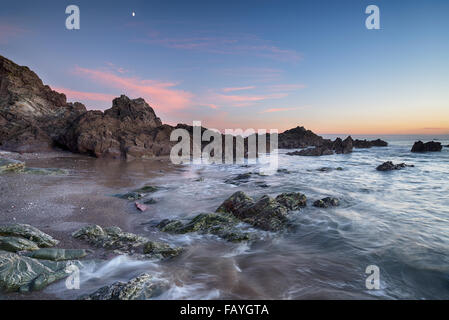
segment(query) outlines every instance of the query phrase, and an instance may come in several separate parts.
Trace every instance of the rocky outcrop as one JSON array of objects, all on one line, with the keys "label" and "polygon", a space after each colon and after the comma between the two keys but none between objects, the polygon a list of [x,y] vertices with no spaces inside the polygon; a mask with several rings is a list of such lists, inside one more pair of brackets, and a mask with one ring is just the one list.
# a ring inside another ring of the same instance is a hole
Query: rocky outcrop
[{"label": "rocky outcrop", "polygon": [[67,103],[65,95],[52,90],[49,86],[44,85],[37,75],[27,67],[20,66],[0,55],[0,147],[5,150],[23,152],[47,151],[57,144],[66,131],[68,127],[77,117],[86,112],[86,108],[80,103]]},{"label": "rocky outcrop", "polygon": [[338,154],[347,154],[352,152],[353,148],[353,140],[350,135],[344,140],[340,139],[342,138],[337,138],[332,144],[332,150],[333,150]]},{"label": "rocky outcrop", "polygon": [[423,141],[417,141],[419,142],[415,142],[411,150],[411,152],[438,152],[442,150],[442,146],[440,142],[436,142],[432,141],[425,143],[421,142]]},{"label": "rocky outcrop", "polygon": [[381,171],[386,171],[399,170],[408,167],[414,167],[414,165],[408,165],[404,163],[397,164],[393,164],[393,162],[391,161],[387,161],[377,167],[376,170]]},{"label": "rocky outcrop", "polygon": [[312,148],[308,148],[301,150],[287,153],[287,155],[308,156],[316,156],[331,155],[335,153],[340,154],[347,154],[352,152],[353,148],[353,139],[349,136],[344,140],[338,137],[335,141],[325,140],[322,145]]},{"label": "rocky outcrop", "polygon": [[291,149],[304,148],[312,146],[321,146],[331,140],[324,139],[320,136],[317,135],[310,130],[308,130],[303,127],[297,127],[283,132],[278,135],[278,147],[282,149]]},{"label": "rocky outcrop", "polygon": [[111,285],[103,287],[91,294],[85,295],[79,298],[81,300],[148,300],[158,296],[168,289],[168,283],[165,281],[156,279],[149,274],[145,273],[127,282],[116,282]]},{"label": "rocky outcrop", "polygon": [[361,140],[357,139],[353,141],[353,144],[354,148],[363,148],[382,147],[387,147],[388,145],[388,143],[387,142],[380,139],[372,140],[371,141],[364,139],[366,140]]},{"label": "rocky outcrop", "polygon": [[287,155],[308,156],[317,156],[330,155],[334,154],[333,150],[332,150],[327,147],[322,146],[322,147],[309,148],[297,151],[287,153]]},{"label": "rocky outcrop", "polygon": [[30,225],[26,224],[10,224],[12,225],[0,226],[0,236],[14,237],[18,237],[26,239],[35,243],[40,247],[52,247],[58,244],[60,242],[49,235]]}]

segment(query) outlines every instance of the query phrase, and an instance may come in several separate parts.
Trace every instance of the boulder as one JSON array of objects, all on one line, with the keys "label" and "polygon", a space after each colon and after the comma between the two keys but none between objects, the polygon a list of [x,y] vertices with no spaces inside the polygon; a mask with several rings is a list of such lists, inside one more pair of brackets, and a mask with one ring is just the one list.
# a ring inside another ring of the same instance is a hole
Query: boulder
[{"label": "boulder", "polygon": [[305,195],[300,193],[282,193],[275,198],[276,201],[285,207],[289,210],[298,210],[301,208],[306,207],[307,203],[307,199]]},{"label": "boulder", "polygon": [[421,142],[423,141],[417,141],[419,142],[415,142],[411,150],[411,152],[438,152],[442,150],[442,146],[440,142],[436,142],[432,141],[425,143]]},{"label": "boulder", "polygon": [[67,271],[67,267],[75,262],[56,262],[43,260],[43,261],[20,255],[14,253],[0,252],[0,290],[8,292],[18,291],[23,292],[27,292],[40,290],[52,283],[68,276],[70,272]]},{"label": "boulder", "polygon": [[183,248],[174,248],[165,243],[159,242],[153,242],[144,237],[131,233],[124,232],[118,227],[111,227],[103,228],[97,225],[89,225],[73,233],[73,237],[83,240],[94,246],[111,250],[121,254],[135,255],[143,258],[158,259],[173,257],[181,253]]},{"label": "boulder", "polygon": [[344,140],[340,139],[342,138],[338,138],[333,142],[332,146],[332,150],[333,150],[338,154],[347,154],[352,152],[353,148],[353,140],[350,135]]},{"label": "boulder", "polygon": [[315,201],[313,204],[315,207],[326,208],[333,206],[339,206],[339,200],[335,198],[329,197],[327,197],[320,200]]},{"label": "boulder", "polygon": [[27,224],[12,224],[10,225],[0,226],[0,236],[4,236],[19,237],[27,239],[36,243],[40,247],[52,247],[58,244],[60,242],[47,234],[34,227]]},{"label": "boulder", "polygon": [[81,300],[148,300],[158,296],[168,289],[168,283],[162,280],[158,280],[147,274],[143,274],[125,283],[123,282],[116,282],[111,285],[103,287],[91,294],[85,295],[79,298]]},{"label": "boulder", "polygon": [[70,249],[48,248],[42,248],[44,249],[39,249],[27,254],[27,256],[33,258],[43,260],[60,261],[73,260],[77,260],[87,256],[88,252],[84,249]]},{"label": "boulder", "polygon": [[404,163],[397,164],[393,164],[393,162],[391,161],[387,161],[377,167],[376,170],[380,171],[384,171],[399,170],[408,167],[414,167],[414,165],[408,165]]},{"label": "boulder", "polygon": [[225,180],[225,184],[226,183],[237,185],[241,185],[240,184],[248,182],[251,177],[251,173],[244,173],[238,175],[233,178],[232,178]]},{"label": "boulder", "polygon": [[215,235],[225,240],[232,242],[239,242],[246,241],[256,238],[252,233],[242,231],[241,229],[237,227],[240,221],[230,214],[204,213],[206,214],[199,214],[186,223],[184,223],[178,220],[170,220],[166,219],[160,222],[156,227],[165,232],[180,234],[195,232],[202,234],[210,234]]},{"label": "boulder", "polygon": [[278,147],[282,149],[291,149],[304,148],[312,146],[321,146],[328,140],[324,139],[320,136],[317,135],[311,131],[306,129],[303,127],[298,126],[298,127],[288,130],[287,130],[282,133],[278,135]]},{"label": "boulder", "polygon": [[0,250],[11,251],[9,252],[28,251],[35,250],[39,249],[38,245],[34,242],[29,240],[17,237],[6,237],[0,236]]}]

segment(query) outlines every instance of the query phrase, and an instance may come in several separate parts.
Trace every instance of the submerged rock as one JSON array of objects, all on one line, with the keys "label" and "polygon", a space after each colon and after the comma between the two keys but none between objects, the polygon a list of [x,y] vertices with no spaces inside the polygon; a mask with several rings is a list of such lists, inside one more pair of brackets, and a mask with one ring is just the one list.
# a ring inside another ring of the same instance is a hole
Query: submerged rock
[{"label": "submerged rock", "polygon": [[103,228],[97,225],[91,225],[81,229],[72,234],[73,237],[83,240],[94,246],[112,250],[118,253],[123,253],[131,255],[139,255],[145,258],[155,258],[159,259],[163,258],[174,257],[182,252],[182,248],[175,248],[171,247],[167,244],[160,242],[153,242],[146,238],[132,233],[124,232],[118,227],[111,227]]},{"label": "submerged rock", "polygon": [[54,168],[25,168],[23,172],[23,173],[39,175],[63,175],[68,174],[68,171],[64,169]]},{"label": "submerged rock", "polygon": [[233,184],[235,185],[239,185],[239,184],[248,182],[251,177],[251,173],[243,173],[245,174],[240,174],[233,178],[225,180],[225,183]]},{"label": "submerged rock", "polygon": [[408,165],[404,163],[397,164],[393,164],[393,162],[391,161],[387,161],[377,167],[376,170],[380,171],[384,171],[399,170],[408,167],[414,167],[414,165]]},{"label": "submerged rock", "polygon": [[326,208],[333,206],[339,206],[339,201],[337,198],[327,197],[320,200],[315,201],[313,204],[315,207]]},{"label": "submerged rock", "polygon": [[43,261],[20,255],[14,253],[0,252],[0,289],[7,292],[17,291],[26,292],[40,290],[52,283],[68,276],[67,267],[73,262],[56,262],[43,260]]},{"label": "submerged rock", "polygon": [[148,185],[141,188],[135,190],[132,192],[146,194],[155,192],[159,190],[158,187],[153,186],[149,185]]},{"label": "submerged rock", "polygon": [[442,150],[442,146],[440,142],[436,142],[432,141],[425,143],[421,142],[423,141],[417,141],[419,142],[415,142],[411,150],[411,152],[438,152]]},{"label": "submerged rock", "polygon": [[26,224],[10,224],[12,225],[0,226],[0,236],[4,236],[21,237],[27,239],[36,243],[40,247],[52,247],[58,244],[60,241],[56,240],[49,235],[30,225]]},{"label": "submerged rock", "polygon": [[27,256],[32,258],[44,260],[60,261],[71,260],[77,260],[87,256],[88,252],[84,249],[70,249],[48,248],[43,248],[45,249],[40,249],[27,254]]},{"label": "submerged rock", "polygon": [[26,251],[30,251],[39,249],[38,245],[34,242],[29,240],[18,237],[6,237],[0,236],[0,250],[10,251],[11,252]]},{"label": "submerged rock", "polygon": [[103,287],[91,294],[80,297],[81,300],[146,300],[158,296],[168,289],[168,282],[154,279],[151,275],[145,273],[125,283],[123,282],[116,282],[111,285]]},{"label": "submerged rock", "polygon": [[166,219],[160,222],[156,227],[160,229],[161,231],[179,234],[183,234],[192,232],[196,232],[202,234],[212,234],[231,242],[238,242],[250,240],[255,237],[252,233],[241,231],[237,226],[241,221],[228,214],[206,213],[204,214],[200,214],[196,216],[188,222],[184,223],[179,220],[170,220]]}]

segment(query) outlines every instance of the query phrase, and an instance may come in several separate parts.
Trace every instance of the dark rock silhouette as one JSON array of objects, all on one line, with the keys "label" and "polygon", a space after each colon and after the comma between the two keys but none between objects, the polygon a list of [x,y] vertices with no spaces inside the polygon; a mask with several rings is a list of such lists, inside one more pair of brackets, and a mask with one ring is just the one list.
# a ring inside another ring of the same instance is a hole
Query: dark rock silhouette
[{"label": "dark rock silhouette", "polygon": [[391,161],[387,161],[377,167],[376,170],[381,171],[386,171],[399,170],[408,167],[414,167],[414,165],[408,165],[404,163],[397,164],[393,164],[393,162]]},{"label": "dark rock silhouette", "polygon": [[438,152],[442,150],[442,146],[440,142],[436,142],[432,141],[425,143],[421,142],[423,141],[417,141],[419,142],[415,142],[411,150],[411,152]]},{"label": "dark rock silhouette", "polygon": [[354,148],[363,148],[380,147],[384,147],[388,146],[388,143],[387,142],[380,139],[372,140],[371,141],[367,140],[361,140],[357,139],[353,141],[353,144]]}]

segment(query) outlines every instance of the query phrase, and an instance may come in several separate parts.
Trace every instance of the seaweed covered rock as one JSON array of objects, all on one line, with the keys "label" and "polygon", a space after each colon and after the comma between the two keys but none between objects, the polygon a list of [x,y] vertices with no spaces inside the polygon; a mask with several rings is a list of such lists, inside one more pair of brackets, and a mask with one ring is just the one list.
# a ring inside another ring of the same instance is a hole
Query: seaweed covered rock
[{"label": "seaweed covered rock", "polygon": [[291,192],[293,193],[283,193],[279,195],[275,198],[277,202],[284,206],[289,210],[298,210],[303,207],[306,207],[307,203],[307,197],[303,194],[299,193],[295,193]]},{"label": "seaweed covered rock", "polygon": [[73,260],[77,260],[87,256],[88,252],[84,249],[70,249],[48,248],[44,248],[42,249],[38,249],[26,255],[32,258],[43,260],[60,261]]},{"label": "seaweed covered rock", "polygon": [[25,163],[20,161],[1,158],[0,159],[0,173],[1,173],[16,172],[14,173],[23,172],[25,169]]},{"label": "seaweed covered rock", "polygon": [[52,247],[58,244],[60,241],[56,240],[49,235],[30,225],[26,224],[10,224],[12,225],[0,226],[0,236],[4,236],[19,237],[35,242],[39,247]]},{"label": "seaweed covered rock", "polygon": [[0,236],[0,250],[10,251],[11,252],[26,251],[30,251],[39,249],[38,245],[34,242],[23,238],[17,237],[6,237]]},{"label": "seaweed covered rock", "polygon": [[244,232],[236,226],[241,222],[232,215],[228,214],[206,213],[208,214],[200,214],[195,217],[186,223],[184,223],[179,220],[170,220],[166,219],[160,222],[156,227],[160,229],[161,231],[179,234],[183,234],[193,232],[204,234],[212,234],[231,242],[238,242],[250,240],[254,238],[253,234],[249,232]]},{"label": "seaweed covered rock", "polygon": [[155,193],[158,189],[158,188],[154,186],[147,185],[135,190],[126,193],[120,194],[114,194],[113,196],[118,198],[127,200],[131,201],[135,201],[143,198],[150,193]]},{"label": "seaweed covered rock", "polygon": [[315,201],[313,204],[315,207],[326,208],[333,206],[339,206],[339,200],[336,198],[331,197],[327,197],[320,200]]},{"label": "seaweed covered rock", "polygon": [[43,260],[39,260],[13,253],[5,252],[0,251],[0,289],[7,292],[11,292],[15,291],[26,292],[40,290],[52,283],[68,276],[69,274],[67,267],[73,262],[56,262]]},{"label": "seaweed covered rock", "polygon": [[160,242],[153,242],[144,237],[132,233],[124,232],[118,227],[111,227],[103,228],[97,225],[90,225],[79,230],[72,234],[73,237],[83,240],[94,246],[116,251],[116,252],[134,255],[139,255],[144,258],[154,258],[159,259],[173,257],[181,253],[183,248],[175,248],[171,247],[167,244]]},{"label": "seaweed covered rock", "polygon": [[232,195],[220,205],[216,211],[216,212],[227,213],[231,213],[237,216],[244,212],[244,210],[250,206],[254,205],[254,200],[243,192],[241,191],[237,191],[239,192],[236,192]]},{"label": "seaweed covered rock", "polygon": [[85,295],[79,298],[81,300],[147,300],[158,296],[168,289],[168,284],[166,281],[154,279],[151,275],[145,273],[127,282],[116,282],[111,285],[103,287],[91,294]]},{"label": "seaweed covered rock", "polygon": [[397,164],[393,164],[393,162],[391,161],[387,161],[377,167],[376,170],[381,171],[386,171],[399,170],[408,167],[414,167],[414,165],[408,165],[404,163]]}]

